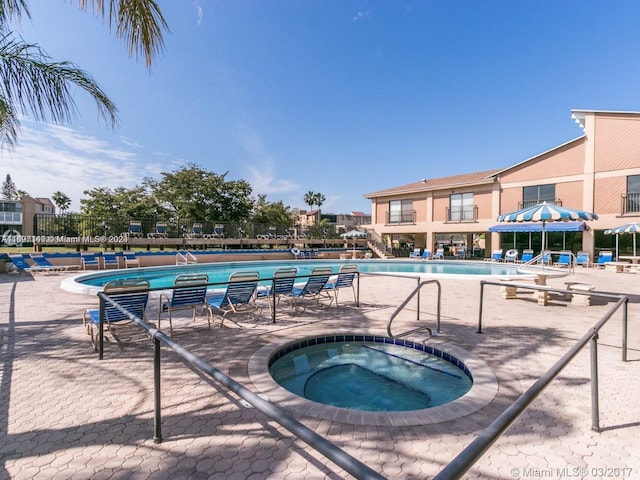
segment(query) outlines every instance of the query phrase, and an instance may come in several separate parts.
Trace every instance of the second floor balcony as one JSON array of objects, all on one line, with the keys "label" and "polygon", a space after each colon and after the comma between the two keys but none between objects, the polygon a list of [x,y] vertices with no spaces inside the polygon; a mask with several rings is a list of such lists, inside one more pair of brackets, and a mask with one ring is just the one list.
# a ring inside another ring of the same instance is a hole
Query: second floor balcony
[{"label": "second floor balcony", "polygon": [[407,212],[391,212],[385,212],[385,222],[387,225],[410,224],[416,224],[416,214],[415,210]]},{"label": "second floor balcony", "polygon": [[456,207],[455,208],[449,207],[446,208],[446,223],[455,223],[474,222],[478,222],[478,207],[475,205],[472,206]]},{"label": "second floor balcony", "polygon": [[640,193],[628,193],[622,195],[621,202],[621,214],[623,215],[640,214]]},{"label": "second floor balcony", "polygon": [[521,209],[535,206],[536,205],[545,202],[549,204],[553,204],[558,206],[562,206],[563,204],[562,200],[558,198],[554,199],[550,199],[546,200],[542,199],[538,200],[532,200],[522,201],[518,202],[518,209]]}]

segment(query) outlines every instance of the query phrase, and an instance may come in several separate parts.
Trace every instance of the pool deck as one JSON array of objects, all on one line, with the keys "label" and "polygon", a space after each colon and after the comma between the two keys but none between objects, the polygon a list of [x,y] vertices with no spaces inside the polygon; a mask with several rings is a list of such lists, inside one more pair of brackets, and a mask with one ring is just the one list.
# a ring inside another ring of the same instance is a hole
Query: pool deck
[{"label": "pool deck", "polygon": [[[83,308],[97,306],[96,298],[64,291],[59,286],[64,276],[0,276],[0,460],[0,479],[248,479],[352,478],[349,474],[217,383],[185,366],[169,349],[163,349],[162,382],[163,443],[153,442],[153,405],[152,344],[134,327],[122,327],[119,342],[105,341],[105,359],[100,362],[81,323]],[[490,366],[498,381],[497,395],[485,407],[451,420],[416,425],[357,422],[320,418],[274,402],[300,421],[388,479],[431,479],[598,321],[614,305],[612,300],[592,299],[591,306],[576,305],[553,293],[547,306],[538,305],[532,294],[519,291],[516,299],[503,299],[498,287],[486,286],[482,335],[477,333],[480,284],[478,280],[440,279],[442,287],[442,329],[434,340],[461,347]],[[600,433],[591,430],[590,349],[583,349],[528,409],[466,474],[465,478],[640,478],[640,274],[581,268],[568,277],[547,279],[548,286],[562,288],[567,280],[594,285],[597,291],[629,295],[628,362],[621,362],[621,312],[615,314],[599,334]],[[417,283],[415,279],[362,276],[360,309],[353,306],[351,291],[340,291],[340,306],[312,307],[294,317],[283,307],[276,324],[271,324],[266,307],[260,320],[240,316],[220,329],[219,317],[210,331],[205,319],[174,321],[175,340],[258,394],[250,376],[251,357],[266,345],[317,332],[353,331],[386,335],[386,321]],[[434,285],[422,289],[423,317],[433,327]],[[397,318],[398,330],[416,326],[415,302]],[[151,322],[157,318],[157,292],[146,314]]]}]

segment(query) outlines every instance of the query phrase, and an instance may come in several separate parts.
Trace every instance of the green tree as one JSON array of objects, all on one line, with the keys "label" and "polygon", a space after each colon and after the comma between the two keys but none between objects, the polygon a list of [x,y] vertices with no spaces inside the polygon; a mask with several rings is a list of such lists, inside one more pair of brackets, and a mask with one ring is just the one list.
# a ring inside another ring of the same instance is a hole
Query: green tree
[{"label": "green tree", "polygon": [[296,217],[294,213],[291,211],[289,206],[285,206],[282,201],[274,202],[266,202],[266,195],[259,195],[258,199],[255,204],[254,213],[251,219],[252,222],[273,225],[277,225],[285,227],[290,227],[294,225]]},{"label": "green tree", "polygon": [[156,198],[143,186],[137,186],[130,189],[123,187],[117,187],[113,189],[106,187],[99,187],[83,192],[87,198],[80,200],[81,208],[82,213],[99,218],[108,219],[116,217],[123,217],[136,219],[149,218],[167,218],[168,212],[166,208],[158,202]]},{"label": "green tree", "polygon": [[71,203],[71,199],[67,195],[60,191],[55,191],[52,196],[53,203],[59,208],[59,210],[64,213],[69,208]]},{"label": "green tree", "polygon": [[[94,98],[100,115],[114,128],[117,122],[117,107],[89,74],[70,62],[54,62],[39,45],[27,43],[10,29],[11,22],[19,23],[22,17],[31,18],[27,0],[0,0],[0,109],[0,141],[11,146],[17,142],[20,127],[19,114],[31,114],[37,121],[51,121],[55,123],[65,123],[75,119],[77,112],[71,87],[78,87]],[[130,56],[144,56],[147,67],[151,68],[154,58],[164,49],[163,30],[168,31],[168,27],[155,0],[77,0],[82,11],[91,8],[94,13],[108,19],[109,27],[115,26],[115,36],[125,42]]]},{"label": "green tree", "polygon": [[254,203],[250,196],[252,191],[250,184],[243,180],[232,181],[226,180],[227,172],[221,175],[206,170],[194,163],[190,163],[175,172],[161,172],[162,178],[158,180],[148,178],[144,180],[145,185],[152,191],[155,198],[166,206],[177,218],[198,221],[239,221],[246,220],[250,216]]},{"label": "green tree", "polygon": [[7,174],[5,180],[2,185],[1,191],[2,199],[5,200],[16,200],[18,195],[17,188],[10,175],[11,174]]}]

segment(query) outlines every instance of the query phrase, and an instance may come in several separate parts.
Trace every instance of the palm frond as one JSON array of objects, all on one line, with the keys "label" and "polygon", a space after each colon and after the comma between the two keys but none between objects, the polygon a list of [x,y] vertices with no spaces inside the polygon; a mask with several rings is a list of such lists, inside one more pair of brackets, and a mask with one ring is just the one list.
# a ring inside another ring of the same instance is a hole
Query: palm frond
[{"label": "palm frond", "polygon": [[25,113],[30,112],[36,120],[52,121],[58,123],[68,122],[76,117],[77,113],[76,105],[69,88],[74,85],[82,89],[94,98],[100,115],[113,127],[117,124],[117,108],[91,76],[70,62],[51,62],[49,57],[39,46],[14,39],[8,34],[0,39],[0,77],[3,81],[0,85],[0,96],[10,105],[17,105]]},{"label": "palm frond", "polygon": [[0,145],[3,146],[14,147],[17,142],[18,135],[20,128],[20,123],[15,111],[15,109],[11,103],[7,101],[4,97],[0,97]]},{"label": "palm frond", "polygon": [[[86,10],[90,4],[94,13],[99,14],[104,18],[108,18],[110,28],[115,22],[116,28],[116,37],[124,41],[129,51],[129,55],[136,58],[143,57],[148,68],[152,66],[154,60],[164,49],[163,30],[169,32],[169,27],[155,0],[79,0],[80,9]],[[108,2],[108,13],[106,10]]]},{"label": "palm frond", "polygon": [[31,19],[31,15],[28,6],[27,0],[2,0],[0,3],[0,29],[3,29],[13,19],[20,21],[23,15]]}]

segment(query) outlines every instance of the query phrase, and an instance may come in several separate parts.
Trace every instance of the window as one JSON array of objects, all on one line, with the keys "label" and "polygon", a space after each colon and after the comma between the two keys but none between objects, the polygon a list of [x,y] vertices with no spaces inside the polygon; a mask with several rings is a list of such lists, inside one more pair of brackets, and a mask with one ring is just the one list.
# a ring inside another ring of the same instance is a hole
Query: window
[{"label": "window", "polygon": [[389,201],[389,223],[410,223],[414,222],[413,208],[413,204],[412,200],[399,200],[395,201]]},{"label": "window", "polygon": [[632,176],[627,176],[627,187],[626,208],[626,212],[640,212],[640,175],[636,175]]},{"label": "window", "polygon": [[450,194],[450,204],[449,221],[474,221],[474,193],[464,193],[462,194]]},{"label": "window", "polygon": [[555,204],[556,199],[555,190],[555,184],[547,184],[545,185],[531,186],[523,188],[523,208],[535,205],[544,202]]}]

